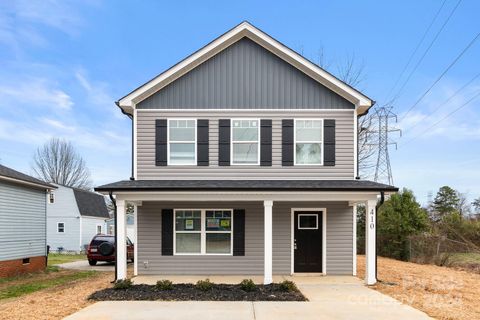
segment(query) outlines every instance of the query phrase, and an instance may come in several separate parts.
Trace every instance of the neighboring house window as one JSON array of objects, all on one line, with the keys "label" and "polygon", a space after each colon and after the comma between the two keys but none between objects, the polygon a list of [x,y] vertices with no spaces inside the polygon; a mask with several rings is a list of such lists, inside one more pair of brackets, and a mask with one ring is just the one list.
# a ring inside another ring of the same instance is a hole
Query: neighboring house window
[{"label": "neighboring house window", "polygon": [[168,165],[196,165],[196,119],[168,119]]},{"label": "neighboring house window", "polygon": [[65,231],[65,223],[61,222],[58,222],[57,225],[57,232],[60,233],[64,233]]},{"label": "neighboring house window", "polygon": [[232,159],[231,163],[234,165],[259,165],[259,141],[260,137],[259,126],[259,119],[231,119],[231,147]]},{"label": "neighboring house window", "polygon": [[304,120],[296,119],[295,122],[295,161],[295,165],[323,165],[323,119],[314,119]]},{"label": "neighboring house window", "polygon": [[97,234],[101,234],[102,232],[102,226],[100,225],[96,225],[96,230],[97,228],[96,232],[97,230]]},{"label": "neighboring house window", "polygon": [[188,210],[181,209],[175,211],[175,222],[174,226],[175,240],[174,239],[175,254],[181,255],[183,254],[232,255],[232,210],[225,210],[221,209],[203,210],[196,209]]},{"label": "neighboring house window", "polygon": [[49,195],[49,203],[52,204],[55,202],[55,196],[54,192],[50,192]]},{"label": "neighboring house window", "polygon": [[113,235],[114,233],[114,225],[109,225],[108,232],[109,235]]}]

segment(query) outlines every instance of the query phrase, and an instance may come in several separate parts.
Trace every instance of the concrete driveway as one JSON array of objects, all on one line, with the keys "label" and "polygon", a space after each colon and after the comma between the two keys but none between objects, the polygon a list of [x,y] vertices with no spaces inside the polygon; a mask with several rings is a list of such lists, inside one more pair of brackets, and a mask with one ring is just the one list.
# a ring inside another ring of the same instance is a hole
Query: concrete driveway
[{"label": "concrete driveway", "polygon": [[[57,265],[58,267],[66,269],[80,270],[84,270],[89,271],[87,270],[104,271],[113,272],[115,268],[115,264],[112,262],[97,262],[97,266],[90,266],[87,260],[81,260],[77,261],[71,262]],[[128,266],[133,266],[133,263],[129,263]]]},{"label": "concrete driveway", "polygon": [[66,318],[70,320],[101,319],[161,319],[189,320],[199,318],[205,320],[222,319],[237,320],[244,319],[261,320],[265,319],[285,320],[350,319],[354,320],[363,319],[412,319],[430,319],[426,314],[379,292],[364,286],[359,279],[352,277],[330,277],[293,277],[299,288],[309,300],[308,302],[240,302],[196,301],[174,302],[152,301],[118,301],[98,302]]}]

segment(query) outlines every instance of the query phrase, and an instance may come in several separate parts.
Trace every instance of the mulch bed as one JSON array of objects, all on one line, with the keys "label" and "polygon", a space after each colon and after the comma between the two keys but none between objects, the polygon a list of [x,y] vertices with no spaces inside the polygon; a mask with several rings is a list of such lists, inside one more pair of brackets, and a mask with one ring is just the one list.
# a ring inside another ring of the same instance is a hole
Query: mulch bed
[{"label": "mulch bed", "polygon": [[127,301],[136,300],[148,300],[152,301],[156,300],[171,301],[308,301],[300,291],[293,291],[287,292],[281,290],[279,284],[262,285],[258,285],[254,291],[250,292],[243,291],[239,285],[221,284],[214,284],[210,290],[204,291],[198,289],[192,284],[175,284],[173,290],[159,290],[153,285],[134,285],[126,289],[117,289],[109,288],[98,291],[90,295],[89,299],[99,301],[114,301],[123,300]]}]

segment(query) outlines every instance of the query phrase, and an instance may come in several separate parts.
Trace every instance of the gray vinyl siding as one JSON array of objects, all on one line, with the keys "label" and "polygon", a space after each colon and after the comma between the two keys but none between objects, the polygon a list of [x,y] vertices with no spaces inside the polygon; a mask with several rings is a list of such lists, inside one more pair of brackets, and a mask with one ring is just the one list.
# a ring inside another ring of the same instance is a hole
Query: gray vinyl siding
[{"label": "gray vinyl siding", "polygon": [[[266,112],[239,112],[231,111],[227,112],[213,111],[207,113],[201,112],[191,112],[187,114],[181,112],[152,110],[138,110],[137,115],[137,178],[149,180],[160,179],[217,179],[221,178],[238,179],[343,179],[354,179],[354,119],[353,110],[333,111],[329,110],[288,112],[284,111]],[[209,119],[209,166],[155,166],[155,118],[169,118],[188,117],[202,119]],[[281,125],[282,119],[291,119],[293,118],[320,118],[336,120],[336,159],[335,166],[296,166],[286,167],[282,166],[282,129]],[[218,119],[241,118],[250,118],[272,119],[272,166],[218,166]]]},{"label": "gray vinyl siding", "polygon": [[45,224],[46,218],[46,191],[24,186],[17,184],[0,181],[0,241],[1,245],[0,256],[0,261],[19,259],[38,256],[45,256],[46,252],[46,228]]},{"label": "gray vinyl siding", "polygon": [[[164,202],[143,202],[142,206],[138,206],[138,237],[137,241],[139,273],[143,275],[174,274],[206,275],[225,274],[262,275],[264,268],[264,229],[263,202],[190,202],[186,203]],[[245,256],[161,256],[161,212],[163,208],[167,209],[186,208],[238,208],[245,209]],[[327,274],[352,274],[353,243],[352,239],[353,229],[353,209],[345,202],[274,202],[273,211],[273,274],[291,274],[291,208],[327,208]]]},{"label": "gray vinyl siding", "polygon": [[339,95],[322,85],[293,66],[249,39],[243,38],[144,100],[137,104],[137,108],[142,109],[173,108],[178,109],[256,109],[260,108],[273,109],[353,109],[354,105]]}]

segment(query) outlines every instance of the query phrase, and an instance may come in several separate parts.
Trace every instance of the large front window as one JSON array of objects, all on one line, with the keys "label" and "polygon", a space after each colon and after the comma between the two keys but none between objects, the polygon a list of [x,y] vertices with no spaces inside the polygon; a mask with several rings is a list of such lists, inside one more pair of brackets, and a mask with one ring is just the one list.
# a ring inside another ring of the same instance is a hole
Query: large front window
[{"label": "large front window", "polygon": [[196,165],[196,119],[168,119],[168,165]]},{"label": "large front window", "polygon": [[174,245],[175,249],[175,254],[179,255],[186,254],[217,254],[232,255],[232,210],[216,209],[209,210],[191,209],[179,209],[175,211],[175,222],[174,226],[175,230],[175,241]]},{"label": "large front window", "polygon": [[295,165],[323,165],[323,119],[295,119]]},{"label": "large front window", "polygon": [[231,141],[232,159],[231,163],[234,165],[259,165],[259,140],[260,136],[259,131],[259,119],[234,119],[231,121],[232,135]]}]

